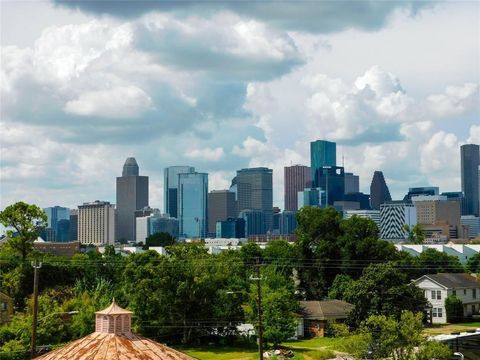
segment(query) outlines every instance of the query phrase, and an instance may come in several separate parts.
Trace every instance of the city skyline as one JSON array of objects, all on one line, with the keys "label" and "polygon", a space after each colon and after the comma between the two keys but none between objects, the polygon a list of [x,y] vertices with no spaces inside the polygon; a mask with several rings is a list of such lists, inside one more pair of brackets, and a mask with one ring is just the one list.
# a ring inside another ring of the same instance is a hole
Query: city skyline
[{"label": "city skyline", "polygon": [[442,191],[461,191],[459,145],[480,142],[479,107],[479,66],[478,3],[386,3],[384,7],[370,8],[372,3],[360,3],[356,13],[346,7],[336,9],[337,17],[326,23],[316,20],[329,12],[323,3],[310,10],[307,4],[300,6],[296,16],[283,17],[288,4],[258,9],[248,6],[240,9],[233,3],[214,3],[182,9],[149,7],[129,15],[122,13],[121,7],[99,9],[82,4],[70,5],[60,2],[2,2],[2,75],[5,81],[2,87],[0,208],[21,200],[47,207],[57,205],[72,207],[98,199],[115,203],[115,178],[126,157],[133,155],[142,166],[142,173],[150,178],[150,205],[163,208],[163,169],[173,165],[189,165],[209,174],[209,190],[227,189],[237,169],[255,167],[273,168],[273,204],[283,208],[283,167],[295,164],[310,166],[309,142],[321,139],[337,142],[337,165],[360,176],[360,190],[367,194],[374,169],[383,172],[393,198],[402,198],[410,186],[439,186]]}]

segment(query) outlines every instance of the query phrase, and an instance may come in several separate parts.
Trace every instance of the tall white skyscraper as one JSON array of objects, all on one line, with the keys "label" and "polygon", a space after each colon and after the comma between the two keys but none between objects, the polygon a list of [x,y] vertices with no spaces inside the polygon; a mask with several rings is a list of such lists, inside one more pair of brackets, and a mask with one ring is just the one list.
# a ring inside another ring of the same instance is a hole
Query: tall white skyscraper
[{"label": "tall white skyscraper", "polygon": [[113,205],[108,202],[100,201],[96,201],[78,206],[78,239],[81,244],[105,245],[114,244],[115,238],[115,210]]}]

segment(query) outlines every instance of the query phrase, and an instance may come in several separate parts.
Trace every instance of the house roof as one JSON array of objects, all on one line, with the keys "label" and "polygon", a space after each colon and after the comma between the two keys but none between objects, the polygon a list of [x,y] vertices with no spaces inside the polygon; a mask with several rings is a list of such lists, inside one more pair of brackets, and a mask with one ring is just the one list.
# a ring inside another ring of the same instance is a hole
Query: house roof
[{"label": "house roof", "polygon": [[36,358],[39,360],[58,360],[62,359],[77,360],[118,360],[116,359],[143,360],[194,360],[194,358],[154,341],[134,334],[120,335],[105,333],[95,332],[87,336],[72,342],[61,348]]},{"label": "house roof", "polygon": [[122,308],[116,304],[115,300],[114,298],[110,306],[101,311],[97,311],[96,314],[101,315],[112,315],[129,314],[133,314],[132,312]]},{"label": "house roof", "polygon": [[480,288],[480,281],[475,277],[467,273],[439,273],[437,274],[431,274],[425,275],[414,281],[417,282],[424,278],[428,278],[437,283],[447,288]]},{"label": "house roof", "polygon": [[317,320],[342,319],[346,318],[348,314],[355,306],[345,301],[337,300],[327,300],[325,301],[300,301],[300,309],[304,319]]},{"label": "house roof", "polygon": [[11,300],[13,300],[13,298],[11,297],[6,293],[0,290],[0,295],[5,298],[7,298]]}]

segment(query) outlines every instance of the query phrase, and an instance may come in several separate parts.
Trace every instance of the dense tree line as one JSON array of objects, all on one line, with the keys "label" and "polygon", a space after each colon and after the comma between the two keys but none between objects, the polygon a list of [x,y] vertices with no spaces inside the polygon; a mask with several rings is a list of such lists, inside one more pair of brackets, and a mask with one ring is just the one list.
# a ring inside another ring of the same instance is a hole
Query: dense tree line
[{"label": "dense tree line", "polygon": [[[226,251],[219,254],[209,254],[203,245],[174,243],[172,238],[162,235],[149,238],[146,246],[166,245],[167,256],[152,251],[124,256],[115,253],[114,247],[107,247],[103,254],[93,251],[77,254],[71,258],[41,254],[31,248],[38,226],[25,225],[26,235],[14,236],[0,248],[0,288],[14,297],[18,312],[10,324],[0,328],[0,345],[4,351],[24,349],[28,346],[31,318],[32,267],[29,262],[34,259],[43,262],[40,279],[40,318],[54,313],[79,312],[65,318],[61,316],[48,317],[39,324],[39,344],[57,344],[86,335],[94,330],[94,312],[108,305],[113,297],[123,306],[134,311],[134,331],[160,341],[188,343],[199,341],[228,341],[238,338],[237,325],[245,321],[258,326],[257,280],[261,283],[265,341],[278,345],[294,334],[299,300],[343,299],[356,305],[348,320],[352,328],[359,328],[372,314],[389,316],[398,321],[406,309],[414,314],[422,311],[427,303],[420,290],[410,282],[423,274],[443,271],[465,271],[457,258],[431,250],[425,251],[418,258],[397,251],[391,243],[379,240],[378,229],[373,221],[355,216],[345,221],[334,208],[322,209],[307,207],[298,212],[297,242],[291,245],[285,241],[271,241],[264,250],[254,243],[245,243],[239,251]],[[44,220],[35,208],[22,206],[17,209],[6,209],[13,217],[22,215],[22,211],[33,211],[28,221],[41,224]],[[4,213],[0,219],[6,226],[9,219]],[[476,269],[478,262],[473,261],[468,265]]]}]

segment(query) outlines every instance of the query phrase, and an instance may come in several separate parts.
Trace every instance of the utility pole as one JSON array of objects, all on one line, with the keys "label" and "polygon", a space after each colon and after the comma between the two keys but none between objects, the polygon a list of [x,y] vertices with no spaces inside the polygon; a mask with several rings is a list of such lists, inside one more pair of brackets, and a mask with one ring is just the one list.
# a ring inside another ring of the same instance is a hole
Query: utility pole
[{"label": "utility pole", "polygon": [[36,260],[31,263],[34,270],[34,278],[33,301],[33,314],[32,327],[31,350],[31,359],[34,359],[36,354],[36,336],[37,324],[38,302],[38,284],[39,270],[43,264],[40,261],[38,264]]},{"label": "utility pole", "polygon": [[250,280],[257,282],[257,303],[258,325],[258,337],[259,359],[263,360],[263,335],[262,312],[262,307],[261,284],[261,280],[262,280],[260,272],[260,260],[261,259],[257,258],[256,269],[256,277],[250,276]]}]

